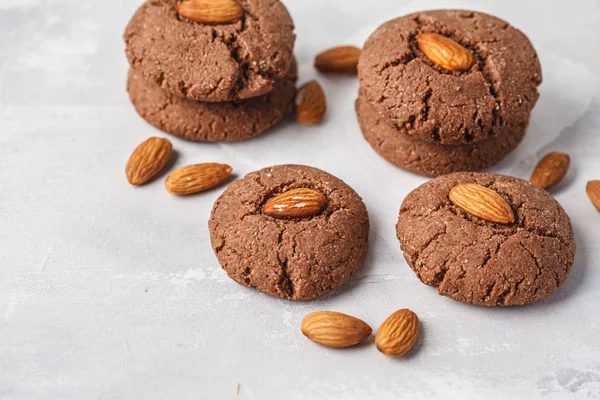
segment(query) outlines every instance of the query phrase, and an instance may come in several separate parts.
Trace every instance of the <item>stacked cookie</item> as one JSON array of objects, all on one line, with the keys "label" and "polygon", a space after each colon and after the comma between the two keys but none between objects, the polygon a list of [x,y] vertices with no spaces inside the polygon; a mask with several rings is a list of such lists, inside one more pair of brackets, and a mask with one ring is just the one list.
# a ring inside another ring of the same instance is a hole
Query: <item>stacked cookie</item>
[{"label": "stacked cookie", "polygon": [[535,50],[525,35],[502,20],[483,13],[455,10],[438,10],[412,14],[389,21],[378,28],[365,43],[359,62],[360,93],[355,105],[358,119],[365,138],[380,155],[397,166],[422,175],[436,176],[459,171],[477,171],[496,164],[514,149],[524,137],[531,112],[539,96],[537,89],[542,80],[540,64]]},{"label": "stacked cookie", "polygon": [[131,66],[127,85],[131,100],[137,111],[147,122],[168,133],[191,141],[234,141],[248,139],[275,125],[281,119],[293,100],[297,73],[293,52],[295,38],[293,21],[284,5],[278,0],[148,0],[135,13],[125,30],[126,53]]}]

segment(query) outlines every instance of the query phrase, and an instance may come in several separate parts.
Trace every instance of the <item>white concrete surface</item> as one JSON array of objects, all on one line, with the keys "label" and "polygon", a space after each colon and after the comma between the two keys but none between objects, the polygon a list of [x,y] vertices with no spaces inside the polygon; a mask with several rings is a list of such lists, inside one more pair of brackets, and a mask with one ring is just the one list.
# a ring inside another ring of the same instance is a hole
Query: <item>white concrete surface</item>
[{"label": "white concrete surface", "polygon": [[[287,0],[297,26],[297,50],[303,81],[313,78],[312,57],[323,48],[344,43],[360,44],[381,21],[419,9],[461,7],[487,11],[504,18],[527,33],[540,52],[545,80],[525,143],[494,171],[527,178],[537,159],[547,151],[559,149],[571,153],[573,166],[566,180],[552,192],[571,216],[578,238],[577,262],[566,284],[546,301],[527,307],[490,309],[463,305],[437,295],[436,291],[421,284],[403,261],[393,230],[399,206],[405,195],[426,179],[395,169],[377,156],[362,139],[352,110],[358,84],[355,79],[318,76],[328,95],[330,110],[326,123],[314,129],[286,123],[266,135],[243,144],[194,144],[172,139],[179,156],[176,165],[210,161],[230,163],[239,176],[258,168],[279,163],[306,163],[340,176],[363,196],[372,220],[369,257],[361,272],[339,291],[313,302],[295,303],[271,298],[233,283],[219,267],[209,245],[207,224],[210,208],[223,188],[188,198],[174,198],[164,190],[161,180],[139,189],[128,186],[123,169],[131,150],[146,137],[161,134],[136,116],[124,89],[127,67],[121,35],[139,0],[0,0],[0,400],[53,399],[421,399],[425,398],[490,399],[576,399],[600,397],[600,216],[585,197],[585,182],[600,178],[600,55],[600,6],[598,1],[505,1]],[[301,335],[299,325],[304,314],[321,309],[344,311],[364,319],[376,329],[389,313],[404,306],[415,310],[422,320],[422,335],[412,355],[399,360],[385,358],[370,344],[345,351],[321,348]]]}]

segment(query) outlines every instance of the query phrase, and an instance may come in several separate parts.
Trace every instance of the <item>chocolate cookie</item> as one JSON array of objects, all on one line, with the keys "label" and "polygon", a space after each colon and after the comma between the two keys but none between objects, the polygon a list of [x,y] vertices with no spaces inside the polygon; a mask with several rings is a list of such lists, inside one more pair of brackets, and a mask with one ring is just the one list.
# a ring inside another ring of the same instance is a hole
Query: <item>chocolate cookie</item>
[{"label": "chocolate cookie", "polygon": [[[242,179],[232,183],[215,203],[209,222],[212,246],[221,265],[230,277],[242,285],[255,288],[268,295],[296,300],[308,300],[340,286],[360,267],[366,255],[369,229],[369,218],[364,204],[355,191],[339,179],[323,171],[311,167],[298,165],[279,165],[248,174]],[[297,188],[309,188],[321,192],[326,198],[326,206],[321,213],[313,217],[284,219],[272,217],[263,213],[262,208],[268,200],[282,193]]]},{"label": "chocolate cookie", "polygon": [[273,126],[280,121],[293,100],[295,93],[296,67],[295,62],[290,68],[285,79],[277,82],[272,92],[258,97],[236,102],[210,103],[194,101],[177,96],[162,89],[154,83],[146,81],[136,70],[130,69],[127,86],[130,98],[140,116],[157,128],[178,137],[193,141],[226,142],[243,140],[256,136]]},{"label": "chocolate cookie", "polygon": [[[536,52],[525,35],[504,21],[489,15],[470,11],[450,10],[438,10],[411,14],[388,22],[379,27],[365,43],[358,66],[361,88],[368,99],[394,128],[406,134],[425,141],[447,144],[471,144],[503,133],[505,126],[519,126],[524,129],[539,95],[537,89],[542,80],[541,69]],[[415,37],[422,33],[437,33],[452,39],[471,51],[475,60],[470,70],[449,72],[436,65],[420,50]]]},{"label": "chocolate cookie", "polygon": [[[536,302],[548,296],[564,283],[573,264],[575,252],[575,239],[569,218],[559,204],[545,191],[526,181],[506,176],[480,173],[456,173],[437,178],[426,183],[409,194],[402,204],[397,225],[397,235],[406,260],[421,281],[437,288],[439,293],[465,303],[492,306],[521,305]],[[515,223],[505,225],[490,222],[472,215],[454,205],[449,199],[449,192],[455,186],[462,183],[475,183],[496,191],[508,202],[515,215]]]},{"label": "chocolate cookie", "polygon": [[148,0],[137,11],[127,26],[124,36],[127,56],[132,67],[146,78],[174,94],[196,100],[216,102],[244,99],[261,95],[272,90],[276,82],[285,76],[291,63],[295,38],[293,21],[284,5],[278,0],[238,0],[239,5],[245,10],[241,21],[225,25],[205,25],[180,16],[175,9],[180,0]]},{"label": "chocolate cookie", "polygon": [[525,133],[525,127],[517,126],[503,134],[487,138],[486,140],[471,145],[443,145],[419,140],[396,130],[385,123],[372,104],[368,102],[364,96],[360,95],[356,102],[356,110],[360,127],[365,138],[377,153],[391,163],[399,167],[418,174],[429,176],[437,176],[454,172],[465,171],[478,171],[489,167],[499,162],[519,144]]}]

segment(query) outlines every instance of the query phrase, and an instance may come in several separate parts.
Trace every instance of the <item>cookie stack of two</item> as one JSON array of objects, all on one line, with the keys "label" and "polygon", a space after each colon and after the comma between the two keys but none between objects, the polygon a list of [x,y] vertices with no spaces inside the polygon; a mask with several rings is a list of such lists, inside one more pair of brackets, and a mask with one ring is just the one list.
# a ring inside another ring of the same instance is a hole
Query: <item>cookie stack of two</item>
[{"label": "cookie stack of two", "polygon": [[542,80],[541,69],[535,49],[524,34],[498,18],[482,13],[458,10],[437,10],[412,14],[389,21],[378,28],[365,43],[358,67],[360,82],[360,94],[356,104],[358,119],[365,138],[382,157],[401,168],[423,175],[436,176],[459,171],[478,171],[496,164],[518,146],[524,136],[532,110],[539,96],[537,89]]},{"label": "cookie stack of two", "polygon": [[295,38],[293,21],[284,5],[278,0],[147,0],[135,13],[125,30],[126,54],[131,65],[127,86],[131,101],[142,118],[159,129],[187,140],[216,142],[235,141],[251,138],[271,127],[281,120],[294,98],[297,73],[293,52]]}]

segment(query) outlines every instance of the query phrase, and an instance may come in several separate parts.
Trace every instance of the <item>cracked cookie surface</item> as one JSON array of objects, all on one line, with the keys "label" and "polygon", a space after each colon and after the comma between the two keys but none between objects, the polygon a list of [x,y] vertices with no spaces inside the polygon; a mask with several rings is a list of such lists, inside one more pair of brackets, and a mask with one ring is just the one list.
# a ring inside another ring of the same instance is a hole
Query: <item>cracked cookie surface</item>
[{"label": "cracked cookie surface", "polygon": [[[437,288],[440,294],[465,303],[489,306],[505,306],[529,304],[542,300],[551,294],[564,283],[573,264],[575,253],[575,239],[569,218],[559,204],[545,191],[526,181],[506,176],[480,173],[455,173],[434,179],[417,188],[406,197],[402,204],[396,230],[406,261],[423,283]],[[448,192],[459,183],[476,183],[494,190],[508,201],[516,217],[515,223],[507,225],[493,223],[471,215],[450,202]]]},{"label": "cracked cookie surface", "polygon": [[[356,192],[341,180],[325,172],[312,167],[297,165],[278,165],[247,174],[243,179],[232,182],[215,203],[209,222],[212,247],[222,267],[232,279],[245,286],[253,287],[268,295],[296,300],[306,300],[314,298],[340,286],[360,267],[366,256],[369,227],[369,220],[366,207]],[[320,191],[327,200],[327,206],[319,215],[309,218],[278,219],[262,213],[262,206],[272,197],[294,188],[310,188]]]},{"label": "cracked cookie surface", "polygon": [[[516,126],[526,127],[531,112],[539,96],[537,89],[542,80],[540,64],[535,50],[525,35],[502,20],[486,14],[459,10],[437,10],[411,14],[388,22],[380,26],[365,43],[359,62],[358,69],[361,87],[368,99],[394,129],[422,140],[447,144],[471,144],[501,134],[508,128]],[[475,58],[475,63],[469,70],[462,72],[448,72],[437,66],[423,54],[416,41],[416,36],[422,33],[437,33],[451,38],[471,51]]]},{"label": "cracked cookie surface", "polygon": [[195,100],[215,102],[238,100],[262,95],[272,90],[276,82],[285,76],[293,59],[293,47],[295,39],[293,22],[285,6],[278,0],[238,0],[245,12],[241,21],[225,25],[205,25],[177,15],[176,6],[179,0],[149,0],[138,9],[125,30],[126,53],[132,67],[148,80],[177,95]]},{"label": "cracked cookie surface", "polygon": [[454,172],[465,171],[478,171],[492,166],[500,161],[508,154],[517,147],[525,133],[525,128],[517,126],[503,134],[488,138],[478,143],[461,145],[445,145],[423,141],[409,136],[396,130],[388,125],[374,107],[364,96],[360,95],[356,102],[356,110],[359,123],[364,137],[378,154],[391,163],[399,167],[418,174],[429,176],[437,176]]},{"label": "cracked cookie surface", "polygon": [[295,84],[297,73],[295,61],[290,68],[285,78],[275,84],[273,91],[261,96],[241,101],[216,103],[200,102],[183,98],[162,89],[154,83],[146,81],[141,74],[130,68],[127,87],[131,100],[138,114],[145,120],[157,128],[178,137],[192,141],[227,142],[244,140],[255,136],[272,127],[280,121],[293,100],[296,91]]}]

